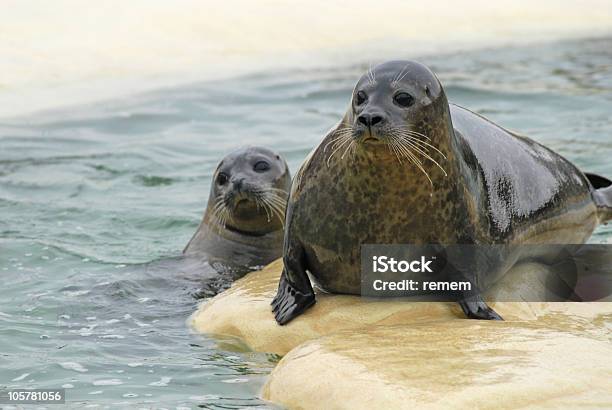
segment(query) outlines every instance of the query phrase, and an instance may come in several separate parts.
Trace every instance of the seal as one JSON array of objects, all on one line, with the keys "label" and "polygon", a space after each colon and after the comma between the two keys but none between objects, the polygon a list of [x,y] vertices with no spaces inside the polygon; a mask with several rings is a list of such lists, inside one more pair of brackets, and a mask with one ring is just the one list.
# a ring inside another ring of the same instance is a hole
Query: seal
[{"label": "seal", "polygon": [[231,272],[236,275],[241,275],[269,263],[282,255],[284,216],[287,198],[291,182],[290,172],[284,159],[278,154],[268,149],[260,147],[246,147],[231,152],[219,163],[214,173],[208,203],[199,227],[183,251],[184,256],[206,262],[220,272]]},{"label": "seal", "polygon": [[[612,183],[606,178],[585,174],[560,155],[528,138],[506,130],[483,117],[457,105],[449,104],[440,82],[428,67],[412,61],[392,61],[381,64],[365,73],[355,86],[349,108],[339,123],[331,129],[302,165],[293,182],[287,209],[283,259],[284,267],[272,306],[277,323],[284,325],[316,302],[308,273],[319,287],[330,293],[360,294],[360,245],[365,244],[574,244],[586,242],[596,226],[612,218]],[[501,319],[478,294],[456,298],[467,317],[481,319]],[[502,275],[521,259],[498,256],[495,272],[474,272],[475,281]]]}]

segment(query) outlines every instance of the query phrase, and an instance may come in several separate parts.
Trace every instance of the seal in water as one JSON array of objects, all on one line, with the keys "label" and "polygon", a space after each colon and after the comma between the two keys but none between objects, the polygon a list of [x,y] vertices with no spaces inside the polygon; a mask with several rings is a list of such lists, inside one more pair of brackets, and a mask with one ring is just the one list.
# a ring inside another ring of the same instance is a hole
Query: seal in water
[{"label": "seal in water", "polygon": [[183,251],[186,257],[204,260],[219,272],[229,272],[239,276],[269,263],[282,255],[283,230],[286,201],[291,182],[290,172],[284,159],[276,153],[268,149],[260,147],[247,147],[231,152],[218,165],[214,175],[207,207],[199,227]]},{"label": "seal in water", "polygon": [[[449,104],[439,80],[429,68],[416,62],[392,60],[369,70],[357,83],[347,113],[305,160],[293,182],[287,209],[284,249],[284,266],[276,296],[272,302],[274,315],[279,324],[285,324],[316,302],[307,272],[323,290],[334,293],[360,294],[360,245],[365,244],[575,244],[585,242],[598,224],[612,219],[612,183],[606,178],[584,174],[563,157],[526,137],[517,135],[460,106]],[[461,294],[457,299],[467,317],[482,319],[502,319],[484,301],[480,295]],[[503,275],[509,268],[507,260],[500,257],[498,275]],[[473,272],[476,278],[486,277],[490,272]]]}]

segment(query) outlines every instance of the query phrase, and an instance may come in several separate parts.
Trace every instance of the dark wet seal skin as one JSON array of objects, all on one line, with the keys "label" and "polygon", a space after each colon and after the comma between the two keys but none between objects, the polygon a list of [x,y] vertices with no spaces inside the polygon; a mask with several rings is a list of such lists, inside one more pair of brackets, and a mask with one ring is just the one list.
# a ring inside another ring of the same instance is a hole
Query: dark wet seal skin
[{"label": "dark wet seal skin", "polygon": [[[448,103],[442,86],[432,71],[422,64],[408,61],[392,61],[380,65],[364,74],[355,87],[349,107],[344,117],[325,137],[306,160],[293,181],[287,212],[284,248],[284,266],[277,294],[272,303],[277,322],[284,325],[316,302],[307,271],[322,289],[332,293],[360,294],[360,245],[365,244],[487,244],[562,243],[584,243],[598,224],[612,218],[612,189],[608,179],[584,174],[561,156],[528,138],[517,135],[462,107]],[[502,319],[479,296],[466,298],[459,295],[458,300],[467,317],[482,319]],[[484,283],[497,281],[518,259],[509,257],[498,261],[498,268],[492,272],[475,272],[472,280]],[[598,187],[591,182],[597,178],[602,178]]]},{"label": "dark wet seal skin", "polygon": [[231,272],[236,277],[269,263],[282,255],[284,217],[288,193],[291,183],[291,176],[285,160],[278,154],[268,149],[260,147],[248,147],[236,150],[226,156],[218,165],[214,175],[207,207],[200,225],[183,252],[186,257],[208,262],[216,270],[222,272]]}]

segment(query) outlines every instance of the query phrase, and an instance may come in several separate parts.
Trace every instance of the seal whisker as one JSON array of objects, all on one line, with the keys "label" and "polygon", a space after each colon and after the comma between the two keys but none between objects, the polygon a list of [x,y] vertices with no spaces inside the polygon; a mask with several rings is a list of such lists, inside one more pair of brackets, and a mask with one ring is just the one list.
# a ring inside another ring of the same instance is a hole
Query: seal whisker
[{"label": "seal whisker", "polygon": [[350,124],[349,126],[345,126],[341,128],[338,128],[332,132],[334,133],[332,134],[336,134],[341,132],[350,131],[352,132],[353,130],[353,128]]},{"label": "seal whisker", "polygon": [[218,203],[213,207],[212,212],[212,216],[216,216],[221,212],[222,208]]},{"label": "seal whisker", "polygon": [[278,207],[284,212],[287,203],[286,199],[282,199],[277,196],[270,194],[265,198],[269,201],[268,202]]},{"label": "seal whisker", "polygon": [[283,207],[285,207],[288,199],[286,196],[281,196],[273,192],[270,192],[266,194],[270,199],[271,200],[279,204],[279,205],[283,205]]},{"label": "seal whisker", "polygon": [[281,198],[287,198],[288,194],[285,190],[268,186],[270,187],[266,187],[259,190],[258,193],[265,194],[271,193]]},{"label": "seal whisker", "polygon": [[332,144],[333,144],[334,147],[336,144],[336,143],[345,138],[350,138],[351,134],[352,134],[352,130],[349,132],[344,132],[340,135],[336,136],[326,143],[326,144],[323,149],[324,153],[326,151],[328,146]]},{"label": "seal whisker", "polygon": [[276,188],[274,186],[270,185],[261,188],[261,192],[265,193],[269,192],[280,193],[282,197],[283,196],[288,196],[288,195],[287,191],[282,189]]},{"label": "seal whisker", "polygon": [[262,197],[262,200],[264,204],[269,210],[272,215],[278,218],[284,228],[284,218],[283,218],[285,206],[280,207],[282,206],[275,201],[279,199],[273,195],[267,195]]},{"label": "seal whisker", "polygon": [[402,162],[399,154],[395,145],[396,145],[395,140],[392,138],[388,138],[388,137],[384,139],[384,141],[390,153],[394,154],[399,163],[402,164]]},{"label": "seal whisker", "polygon": [[393,150],[395,154],[396,158],[401,166],[402,164],[403,166],[402,155],[398,150],[397,147],[393,146]]},{"label": "seal whisker", "polygon": [[440,154],[444,159],[447,159],[446,155],[443,153],[436,147],[426,142],[412,136],[408,135],[404,135],[405,138],[410,141],[419,145],[426,151],[428,151],[427,147],[428,148],[430,148],[434,150]]},{"label": "seal whisker", "polygon": [[430,143],[431,142],[423,141],[415,136],[422,137],[430,141],[432,140],[427,136],[421,133],[416,132],[411,130],[406,127],[399,127],[395,130],[397,135],[401,135],[403,139],[404,138],[409,139],[414,142],[424,147],[430,148],[434,150],[444,157],[444,159],[447,159],[446,155],[442,152],[435,146]]},{"label": "seal whisker", "polygon": [[219,217],[219,221],[221,226],[225,229],[226,226],[228,221],[232,219],[232,212],[229,208],[225,202],[225,197],[220,195],[220,197],[218,201]]},{"label": "seal whisker", "polygon": [[[413,149],[415,149],[419,151],[419,153],[422,153],[426,155],[418,146],[415,146],[409,143],[404,137],[405,136],[400,133],[392,132],[389,133],[395,137],[395,142],[400,149],[401,147],[403,151],[407,151],[406,150],[414,155]],[[421,162],[420,159],[419,162]]]},{"label": "seal whisker", "polygon": [[256,198],[256,201],[259,202],[261,201],[264,211],[265,210],[268,224],[270,221],[271,223],[271,215],[269,209],[265,200],[265,197],[260,197]]},{"label": "seal whisker", "polygon": [[353,127],[344,127],[346,128],[339,129],[333,132],[332,134],[334,137],[337,136],[349,133],[351,133],[354,131]]},{"label": "seal whisker", "polygon": [[402,126],[398,128],[410,134],[416,135],[424,138],[430,141],[431,141],[431,138],[426,135],[419,132],[413,130],[409,127],[405,126]]},{"label": "seal whisker", "polygon": [[224,229],[225,229],[226,223],[226,213],[225,208],[221,208],[219,211],[217,218],[217,223]]},{"label": "seal whisker", "polygon": [[414,162],[415,158],[418,162],[418,158],[414,157],[407,148],[403,147],[400,142],[400,141],[396,140],[394,141],[393,142],[393,146],[400,156],[401,159],[402,157],[406,159],[410,162]]},{"label": "seal whisker", "polygon": [[[222,211],[224,203],[223,204],[223,199],[220,194],[215,200],[212,205],[209,209],[209,213],[211,220],[215,221],[217,224],[221,225],[221,221],[220,214]],[[207,239],[211,236],[212,232],[211,230],[206,230],[205,233],[204,238]]]},{"label": "seal whisker", "polygon": [[368,78],[369,82],[371,85],[375,85],[376,83],[375,75],[372,69],[371,63],[368,70]]},{"label": "seal whisker", "polygon": [[[355,143],[355,142],[353,139],[348,145],[344,152],[343,153],[341,157],[341,159],[344,159],[345,156],[348,151],[352,148]],[[351,155],[352,157],[352,154]]]},{"label": "seal whisker", "polygon": [[212,212],[212,217],[221,224],[221,217],[224,210],[225,204],[223,200],[223,196],[220,195],[217,199],[213,207]]},{"label": "seal whisker", "polygon": [[352,139],[351,136],[345,136],[341,141],[337,141],[336,143],[332,145],[332,148],[335,149],[337,147],[341,147],[339,146],[344,145],[345,142]]},{"label": "seal whisker", "polygon": [[427,147],[416,144],[414,140],[411,137],[404,134],[400,132],[391,132],[389,133],[398,139],[401,140],[409,145],[420,153],[427,155],[428,155],[429,152]]},{"label": "seal whisker", "polygon": [[444,176],[448,176],[448,175],[445,169],[441,166],[439,162],[432,158],[428,153],[424,151],[413,143],[414,142],[408,139],[400,138],[403,144],[410,148],[411,148],[411,153],[414,149],[414,151],[433,163],[444,173]]},{"label": "seal whisker", "polygon": [[338,145],[329,156],[326,162],[328,167],[329,167],[330,162],[333,157],[336,153],[340,149],[346,144],[349,143],[350,146],[350,141],[353,139],[348,136],[344,138],[343,141],[338,144]]},{"label": "seal whisker", "polygon": [[231,220],[231,214],[230,210],[226,207],[223,208],[222,217],[222,226],[225,228],[227,224],[228,220]]},{"label": "seal whisker", "polygon": [[424,169],[420,160],[414,154],[410,149],[410,148],[402,144],[406,141],[400,139],[396,139],[398,140],[395,140],[399,149],[405,153],[405,154],[411,161],[413,163],[420,169],[429,181],[433,189],[433,183],[429,175],[425,169]]},{"label": "seal whisker", "polygon": [[215,198],[214,208],[212,209],[216,209],[221,206],[224,205],[223,200],[223,195],[218,195],[216,199]]},{"label": "seal whisker", "polygon": [[[399,81],[401,81],[408,72],[409,71],[408,68],[410,64],[406,64],[398,73],[393,79],[391,82],[392,87],[393,86],[396,86]],[[405,70],[405,74],[404,72]]]},{"label": "seal whisker", "polygon": [[[411,151],[414,151],[433,163],[443,172],[445,176],[448,176],[446,170],[434,159],[425,151],[418,146],[414,144],[414,140],[405,138],[401,135],[397,135],[403,144],[407,146],[407,148],[411,148]],[[443,159],[446,159],[445,155]]]},{"label": "seal whisker", "polygon": [[287,195],[286,191],[272,187],[268,187],[261,190],[261,195],[260,197],[265,206],[268,208],[271,214],[278,218],[284,228],[284,214],[286,209],[287,203]]},{"label": "seal whisker", "polygon": [[268,195],[267,198],[269,202],[274,204],[284,209],[286,208],[286,205],[287,201],[279,198],[273,195]]},{"label": "seal whisker", "polygon": [[[279,215],[284,215],[284,214],[286,207],[274,202],[270,201],[269,200],[269,205],[278,212]],[[280,218],[279,218],[283,223],[283,219],[281,216]]]},{"label": "seal whisker", "polygon": [[284,227],[285,222],[284,218],[285,212],[286,207],[283,206],[282,208],[278,205],[271,203],[270,202],[270,206],[273,211],[276,215],[276,216],[279,220],[282,226]]},{"label": "seal whisker", "polygon": [[357,144],[353,144],[353,147],[350,153],[352,159],[355,156],[357,148]]}]

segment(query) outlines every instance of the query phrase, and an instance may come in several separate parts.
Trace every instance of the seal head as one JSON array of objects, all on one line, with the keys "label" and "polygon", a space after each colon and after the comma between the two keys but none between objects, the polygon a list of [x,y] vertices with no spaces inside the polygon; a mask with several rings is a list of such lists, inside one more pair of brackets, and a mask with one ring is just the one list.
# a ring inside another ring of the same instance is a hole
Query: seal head
[{"label": "seal head", "polygon": [[266,264],[281,256],[285,206],[291,179],[289,169],[284,159],[278,154],[266,148],[258,147],[246,147],[231,152],[219,163],[214,173],[207,206],[201,225],[183,251],[186,256],[196,256],[216,261],[218,265],[229,266],[244,265],[248,269]]},{"label": "seal head", "polygon": [[377,66],[375,71],[371,70],[359,80],[354,90],[351,106],[347,113],[349,118],[344,119],[354,128],[353,137],[357,142],[375,145],[385,143],[389,145],[398,139],[397,137],[418,127],[419,123],[429,119],[436,114],[436,105],[446,103],[440,83],[433,73],[426,67],[415,62],[397,61],[391,61]]},{"label": "seal head", "polygon": [[382,64],[364,74],[354,88],[349,109],[336,129],[331,132],[333,138],[328,138],[324,150],[327,154],[327,162],[329,166],[340,158],[348,157],[351,162],[358,163],[373,161],[382,164],[394,163],[396,167],[409,163],[421,174],[419,178],[427,185],[427,195],[431,195],[432,172],[446,176],[448,171],[443,163],[453,149],[452,128],[447,100],[443,89],[434,73],[427,66],[411,61],[391,61]]}]

